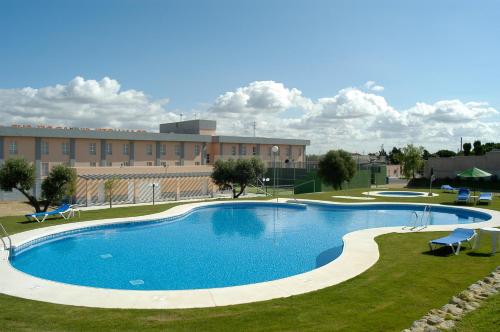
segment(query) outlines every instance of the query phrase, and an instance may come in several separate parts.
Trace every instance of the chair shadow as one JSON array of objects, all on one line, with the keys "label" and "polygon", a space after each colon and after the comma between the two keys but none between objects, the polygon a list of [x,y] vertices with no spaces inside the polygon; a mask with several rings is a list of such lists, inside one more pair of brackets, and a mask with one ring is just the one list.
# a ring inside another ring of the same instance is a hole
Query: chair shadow
[{"label": "chair shadow", "polygon": [[[422,252],[422,254],[432,256],[443,257],[447,257],[455,255],[452,249],[448,246],[443,246],[433,250],[429,250]],[[460,248],[460,253],[464,252],[466,250],[470,250],[470,248],[462,246]]]},{"label": "chair shadow", "polygon": [[468,252],[467,255],[473,257],[490,257],[493,255],[490,253],[474,252]]}]

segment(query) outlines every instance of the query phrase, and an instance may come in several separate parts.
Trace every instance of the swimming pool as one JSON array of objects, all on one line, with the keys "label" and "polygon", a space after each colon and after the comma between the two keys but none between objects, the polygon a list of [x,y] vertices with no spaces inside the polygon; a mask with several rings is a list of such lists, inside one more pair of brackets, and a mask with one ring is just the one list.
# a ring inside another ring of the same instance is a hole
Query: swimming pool
[{"label": "swimming pool", "polygon": [[[249,284],[278,279],[306,272],[329,263],[342,253],[342,236],[356,230],[375,227],[405,225],[413,211],[422,211],[425,206],[377,204],[359,206],[327,205],[317,203],[307,204],[307,208],[291,204],[257,203],[225,203],[196,208],[182,216],[150,221],[97,226],[54,235],[18,246],[10,264],[19,270],[37,277],[70,284],[113,289],[156,290],[174,290],[214,288]],[[434,206],[430,223],[443,225],[486,221],[491,215],[476,211]]]}]

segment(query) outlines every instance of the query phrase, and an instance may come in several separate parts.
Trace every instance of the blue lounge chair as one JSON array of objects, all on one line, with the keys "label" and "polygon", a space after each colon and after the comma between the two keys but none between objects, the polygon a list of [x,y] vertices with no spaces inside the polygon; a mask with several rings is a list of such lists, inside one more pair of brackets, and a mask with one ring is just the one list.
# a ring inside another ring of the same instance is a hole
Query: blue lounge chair
[{"label": "blue lounge chair", "polygon": [[490,192],[486,192],[484,193],[480,193],[480,194],[477,201],[479,203],[485,203],[487,204],[491,202],[493,198],[493,194]]},{"label": "blue lounge chair", "polygon": [[466,203],[469,202],[470,198],[470,190],[466,188],[460,188],[458,191],[457,196],[455,200],[455,202],[462,202]]},{"label": "blue lounge chair", "polygon": [[36,220],[37,222],[41,222],[45,221],[47,217],[52,216],[58,215],[64,218],[65,220],[71,217],[73,213],[72,211],[73,211],[70,205],[68,204],[63,204],[55,210],[30,214],[26,214],[27,219],[31,221],[32,220]]},{"label": "blue lounge chair", "polygon": [[456,189],[457,191],[457,189],[449,185],[442,185],[441,187],[441,191],[442,190],[445,192],[454,192]]},{"label": "blue lounge chair", "polygon": [[[450,246],[455,255],[459,255],[461,244],[465,242],[469,243],[472,250],[472,245],[470,241],[476,237],[476,233],[474,229],[457,228],[448,236],[433,240],[429,242],[429,246],[431,251],[435,250],[432,245],[439,245]],[[453,247],[456,246],[456,249]]]}]

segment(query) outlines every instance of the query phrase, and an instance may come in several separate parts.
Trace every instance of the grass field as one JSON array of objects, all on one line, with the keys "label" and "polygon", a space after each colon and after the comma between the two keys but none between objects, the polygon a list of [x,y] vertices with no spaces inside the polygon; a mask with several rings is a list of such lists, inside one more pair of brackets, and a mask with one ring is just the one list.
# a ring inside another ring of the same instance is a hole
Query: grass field
[{"label": "grass field", "polygon": [[[250,304],[214,308],[177,310],[130,310],[96,309],[56,305],[0,295],[0,331],[76,331],[89,330],[104,331],[113,330],[134,331],[138,330],[211,331],[400,331],[425,314],[429,309],[442,306],[453,295],[459,292],[475,281],[484,277],[500,264],[500,255],[492,256],[487,253],[490,243],[482,240],[482,247],[476,251],[465,250],[458,256],[442,254],[434,255],[428,253],[427,241],[443,234],[439,232],[406,234],[387,234],[377,238],[381,254],[380,260],[366,272],[341,284],[303,295]],[[489,301],[484,307],[467,317],[459,327],[459,331],[494,331],[498,326],[498,296]],[[173,205],[165,205],[118,208],[83,212],[81,220],[86,220],[139,215],[158,212]],[[22,217],[4,217],[0,219],[11,233],[57,224],[62,221],[50,221],[46,223],[22,223]],[[398,201],[452,204],[455,195],[444,194],[434,198],[378,198],[374,201]],[[330,200],[332,195],[359,195],[363,190],[351,190],[343,192],[297,195],[298,198]],[[500,210],[500,198],[495,197],[494,202],[485,208]]]}]

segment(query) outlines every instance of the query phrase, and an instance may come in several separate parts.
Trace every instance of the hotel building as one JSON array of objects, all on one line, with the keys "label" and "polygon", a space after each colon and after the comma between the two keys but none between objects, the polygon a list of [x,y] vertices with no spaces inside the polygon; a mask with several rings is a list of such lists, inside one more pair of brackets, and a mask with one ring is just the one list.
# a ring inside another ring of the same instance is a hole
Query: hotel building
[{"label": "hotel building", "polygon": [[[124,130],[54,127],[46,126],[0,126],[0,164],[8,158],[23,158],[35,164],[36,178],[35,194],[39,195],[41,179],[47,176],[54,165],[64,164],[74,168],[80,178],[88,178],[92,175],[97,179],[99,175],[122,174],[160,174],[171,173],[210,174],[212,164],[219,159],[258,157],[268,164],[275,158],[281,167],[304,168],[306,147],[311,143],[307,140],[258,137],[226,136],[216,134],[216,121],[208,120],[192,120],[179,122],[160,124],[158,133],[136,130]],[[276,144],[279,148],[278,154],[273,157],[271,149]]]}]

